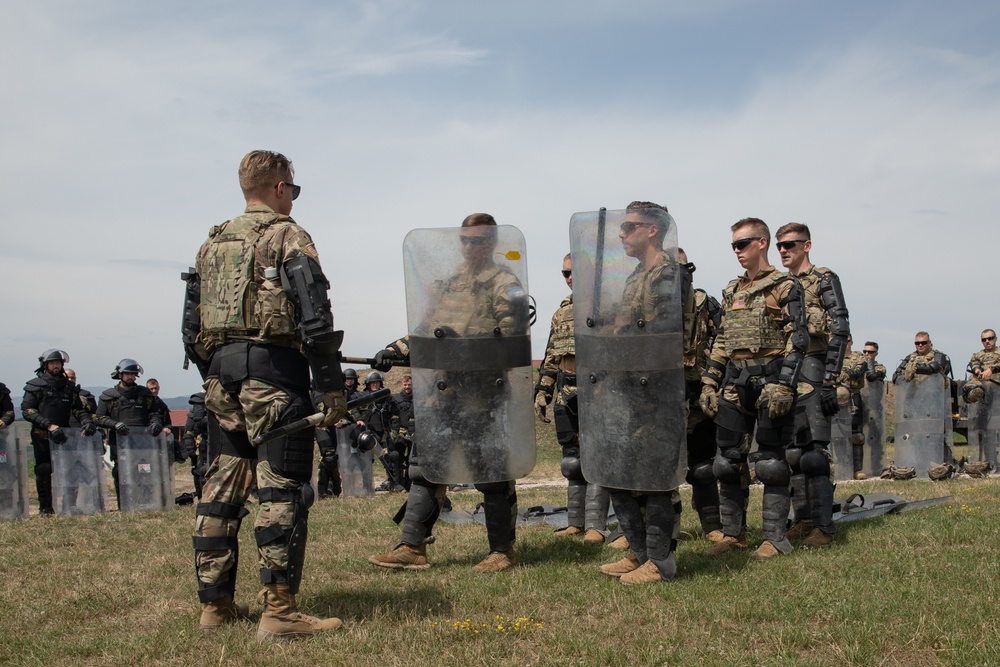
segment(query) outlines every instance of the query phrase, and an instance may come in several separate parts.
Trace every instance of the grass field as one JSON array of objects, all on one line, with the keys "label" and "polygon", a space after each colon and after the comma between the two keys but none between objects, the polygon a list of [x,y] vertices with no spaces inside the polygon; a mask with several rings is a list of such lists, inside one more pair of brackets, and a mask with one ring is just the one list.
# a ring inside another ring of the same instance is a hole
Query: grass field
[{"label": "grass field", "polygon": [[[679,574],[674,582],[632,589],[597,573],[598,565],[619,558],[619,552],[555,536],[546,524],[518,528],[518,568],[503,574],[480,574],[470,569],[487,551],[483,526],[438,524],[429,554],[433,567],[425,572],[390,572],[369,566],[366,556],[393,548],[400,531],[389,519],[405,498],[401,495],[321,501],[311,511],[309,547],[300,604],[307,612],[344,618],[345,631],[279,646],[257,645],[252,623],[235,624],[207,639],[199,631],[190,536],[194,519],[191,506],[157,514],[42,518],[0,524],[0,569],[7,584],[1,588],[0,665],[704,665],[1000,665],[1000,624],[996,611],[1000,582],[1000,480],[957,479],[945,482],[842,482],[837,495],[885,489],[911,499],[952,495],[947,505],[842,526],[833,549],[817,552],[798,551],[769,563],[751,563],[743,553],[709,559],[693,511],[684,511],[682,527],[692,537],[681,542],[677,555]],[[237,600],[253,604],[258,587],[254,548],[249,527],[244,525]],[[540,427],[539,463],[529,482],[557,478],[559,454],[548,427]],[[521,506],[564,503],[562,485],[520,489]],[[760,540],[760,486],[752,489],[749,539]],[[456,509],[471,509],[481,497],[472,490],[452,494]],[[688,508],[690,492],[681,492]]]}]

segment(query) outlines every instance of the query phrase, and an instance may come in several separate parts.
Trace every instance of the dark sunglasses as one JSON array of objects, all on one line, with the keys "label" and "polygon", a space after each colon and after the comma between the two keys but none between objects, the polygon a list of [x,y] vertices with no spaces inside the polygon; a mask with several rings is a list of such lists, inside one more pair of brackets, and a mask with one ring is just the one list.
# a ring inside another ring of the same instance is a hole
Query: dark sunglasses
[{"label": "dark sunglasses", "polygon": [[731,245],[734,250],[743,250],[755,241],[761,240],[764,237],[749,237],[747,238],[740,239],[732,242]]},{"label": "dark sunglasses", "polygon": [[[292,183],[284,182],[286,187],[291,189],[291,198],[293,201],[297,199],[301,191],[301,186]],[[275,185],[276,190],[283,181]]]},{"label": "dark sunglasses", "polygon": [[983,342],[986,342],[991,341],[996,339],[996,336],[992,336],[990,337],[985,337],[981,338],[982,343]]},{"label": "dark sunglasses", "polygon": [[863,353],[866,354],[877,354],[877,350],[863,350]]},{"label": "dark sunglasses", "polygon": [[929,340],[927,341],[914,341],[914,345],[917,346],[927,345],[931,342]]},{"label": "dark sunglasses", "polygon": [[564,278],[568,278],[572,275],[572,271],[570,270],[562,270],[561,272]]},{"label": "dark sunglasses", "polygon": [[488,244],[490,240],[487,236],[461,236],[460,239],[462,244],[468,244],[478,246],[484,246]]},{"label": "dark sunglasses", "polygon": [[790,249],[794,248],[796,244],[801,243],[805,243],[806,240],[787,240],[785,241],[780,241],[775,243],[775,247],[779,250]]},{"label": "dark sunglasses", "polygon": [[621,224],[620,228],[625,234],[629,234],[633,232],[637,227],[643,226],[650,226],[651,223],[631,221],[626,221]]}]

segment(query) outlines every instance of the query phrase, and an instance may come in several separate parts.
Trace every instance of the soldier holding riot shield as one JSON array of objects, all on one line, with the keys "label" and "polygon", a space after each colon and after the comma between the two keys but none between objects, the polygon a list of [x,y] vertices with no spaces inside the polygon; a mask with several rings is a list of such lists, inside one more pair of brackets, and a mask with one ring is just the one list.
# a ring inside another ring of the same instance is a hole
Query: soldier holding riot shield
[{"label": "soldier holding riot shield", "polygon": [[675,548],[677,489],[685,471],[686,403],[683,361],[684,334],[693,324],[693,297],[688,269],[677,261],[676,225],[665,207],[653,203],[636,201],[624,210],[574,214],[569,225],[574,273],[574,310],[582,473],[587,480],[607,488],[630,549],[622,560],[602,566],[599,571],[628,585],[653,583],[672,579],[676,572],[673,552]]},{"label": "soldier holding riot shield", "polygon": [[951,431],[950,380],[952,373],[950,358],[944,353],[934,349],[928,331],[918,331],[914,341],[915,350],[901,361],[892,378],[896,386],[894,467],[912,468],[916,476],[923,478],[936,463],[950,464],[952,457],[950,442]]},{"label": "soldier holding riot shield", "polygon": [[469,215],[458,229],[419,229],[408,233],[404,246],[409,334],[375,355],[375,367],[387,371],[393,359],[411,359],[416,429],[409,467],[411,486],[406,505],[400,543],[393,551],[368,558],[373,565],[386,568],[420,570],[428,568],[425,546],[433,540],[431,532],[440,512],[447,483],[473,483],[484,495],[484,510],[490,553],[474,569],[489,572],[504,571],[516,565],[514,548],[517,502],[514,480],[530,472],[534,464],[534,416],[532,412],[530,342],[523,235],[513,226],[498,227],[490,214],[480,213]]},{"label": "soldier holding riot shield", "polygon": [[962,386],[962,393],[968,408],[969,439],[969,460],[980,465],[987,464],[993,471],[997,469],[1000,444],[1000,377],[1000,351],[996,346],[997,338],[995,330],[987,329],[981,333],[982,349],[973,354],[966,371],[973,376]]}]

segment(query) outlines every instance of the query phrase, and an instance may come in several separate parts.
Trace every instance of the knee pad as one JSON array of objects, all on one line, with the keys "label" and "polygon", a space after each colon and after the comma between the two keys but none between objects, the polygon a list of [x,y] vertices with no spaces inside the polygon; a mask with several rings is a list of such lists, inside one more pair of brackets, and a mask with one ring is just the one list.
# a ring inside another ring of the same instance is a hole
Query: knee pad
[{"label": "knee pad", "polygon": [[786,459],[792,471],[799,471],[803,452],[802,448],[796,447],[791,447],[786,450]]},{"label": "knee pad", "polygon": [[801,471],[808,477],[829,476],[831,470],[829,460],[824,449],[816,448],[803,453],[801,460]]},{"label": "knee pad", "polygon": [[979,383],[970,381],[963,385],[962,390],[962,395],[965,402],[972,403],[980,401],[984,396],[984,391]]},{"label": "knee pad", "polygon": [[722,483],[733,484],[737,484],[740,482],[741,462],[738,458],[734,459],[730,459],[720,452],[715,459],[712,466],[712,471],[716,479]]},{"label": "knee pad", "polygon": [[774,485],[779,486],[788,485],[791,476],[787,462],[783,459],[775,458],[765,458],[755,462],[755,471],[758,479],[766,486]]},{"label": "knee pad", "polygon": [[560,466],[562,475],[569,480],[583,480],[584,478],[579,457],[579,448],[572,448],[568,447],[563,449],[563,458]]},{"label": "knee pad", "polygon": [[715,482],[716,478],[713,469],[713,461],[703,461],[692,466],[689,470],[686,477],[686,481],[691,484],[709,484]]},{"label": "knee pad", "polygon": [[560,445],[564,447],[578,443],[578,423],[575,416],[570,413],[564,405],[556,403],[553,410],[557,440]]},{"label": "knee pad", "polygon": [[716,438],[719,450],[734,449],[738,450],[741,446],[743,442],[744,436],[743,432],[718,425],[716,429]]},{"label": "knee pad", "polygon": [[52,466],[48,463],[40,463],[35,466],[35,470],[36,476],[41,475],[51,475],[52,471]]}]

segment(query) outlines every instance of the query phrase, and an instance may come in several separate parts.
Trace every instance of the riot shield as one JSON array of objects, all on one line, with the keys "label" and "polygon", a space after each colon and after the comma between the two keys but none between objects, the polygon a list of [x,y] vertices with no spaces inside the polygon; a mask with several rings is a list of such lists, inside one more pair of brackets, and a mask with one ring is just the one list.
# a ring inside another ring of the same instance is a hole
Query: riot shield
[{"label": "riot shield", "polygon": [[931,375],[917,375],[910,383],[899,377],[896,382],[895,445],[894,464],[898,467],[915,468],[917,477],[927,477],[928,467],[946,461],[947,439],[951,419],[948,380],[943,375],[935,373]]},{"label": "riot shield", "polygon": [[683,367],[683,328],[682,277],[676,257],[676,228],[673,219],[664,210],[643,210],[642,215],[663,225],[663,252],[652,261],[650,272],[644,272],[638,259],[629,256],[624,241],[635,228],[636,212],[604,211],[574,214],[569,225],[574,279],[574,306],[582,473],[589,482],[610,488],[643,491],[667,491],[677,488],[685,473],[686,433],[685,387]]},{"label": "riot shield", "polygon": [[341,475],[342,496],[347,497],[374,496],[373,472],[372,468],[374,457],[371,451],[367,452],[361,452],[352,444],[350,436],[350,427],[333,429],[336,431],[339,470]]},{"label": "riot shield", "polygon": [[137,512],[158,511],[166,509],[173,505],[171,456],[167,441],[162,434],[153,436],[137,427],[126,436],[118,436],[118,446],[117,463],[121,505],[120,510],[124,512]]},{"label": "riot shield", "polygon": [[863,416],[864,454],[863,472],[870,478],[879,476],[886,465],[886,421],[885,406],[886,390],[884,381],[866,382],[861,392]]},{"label": "riot shield", "polygon": [[28,481],[27,460],[25,445],[18,436],[16,430],[12,427],[0,428],[0,520],[12,520],[28,517]]},{"label": "riot shield", "polygon": [[833,460],[832,477],[834,481],[845,481],[853,479],[854,469],[853,452],[851,439],[852,435],[852,419],[851,404],[840,408],[836,414],[831,417],[831,437],[830,450]]},{"label": "riot shield", "polygon": [[522,232],[511,226],[478,226],[474,227],[412,230],[406,237],[403,248],[415,420],[414,451],[419,451],[421,472],[428,481],[445,484],[500,482],[524,477],[535,465],[535,445],[529,313],[525,248]]},{"label": "riot shield", "polygon": [[998,465],[998,450],[1000,450],[1000,386],[992,381],[983,382],[982,386],[984,394],[980,401],[966,404],[968,415],[968,438],[969,450],[968,457],[971,462],[987,461],[995,471]]},{"label": "riot shield", "polygon": [[106,491],[103,454],[104,446],[100,435],[86,436],[81,435],[79,429],[64,429],[68,440],[64,443],[51,445],[53,499],[54,511],[60,515],[92,515],[106,510]]}]

